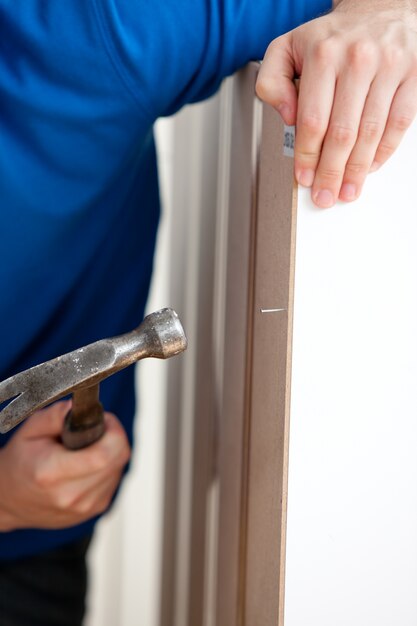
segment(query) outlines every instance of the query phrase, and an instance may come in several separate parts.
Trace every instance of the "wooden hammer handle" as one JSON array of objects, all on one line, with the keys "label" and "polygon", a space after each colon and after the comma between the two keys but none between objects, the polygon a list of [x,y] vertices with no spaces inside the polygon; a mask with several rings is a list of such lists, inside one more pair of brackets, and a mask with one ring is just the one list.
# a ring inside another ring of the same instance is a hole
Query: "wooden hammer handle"
[{"label": "wooden hammer handle", "polygon": [[103,411],[103,407],[99,400],[99,383],[90,387],[86,387],[78,390],[73,393],[73,401],[72,408],[66,416],[63,431],[61,436],[62,441],[66,448],[74,450],[86,447],[98,440],[103,434],[105,429]]}]

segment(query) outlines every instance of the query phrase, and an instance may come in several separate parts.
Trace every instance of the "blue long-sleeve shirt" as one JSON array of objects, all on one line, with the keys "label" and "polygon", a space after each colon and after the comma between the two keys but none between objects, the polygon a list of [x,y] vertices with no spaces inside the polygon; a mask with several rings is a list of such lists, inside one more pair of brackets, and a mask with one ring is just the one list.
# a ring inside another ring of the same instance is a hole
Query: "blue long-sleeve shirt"
[{"label": "blue long-sleeve shirt", "polygon": [[[223,78],[253,59],[261,59],[271,39],[331,8],[328,0],[0,0],[0,380],[38,363],[98,339],[131,330],[141,321],[149,287],[160,205],[152,126],[157,117],[171,114],[185,104],[203,99],[214,92]],[[90,531],[93,522],[63,530],[22,530],[0,534],[0,558],[14,558],[50,548]],[[106,409],[117,413],[131,439],[134,408],[133,371],[131,367],[102,385],[101,397]],[[2,446],[9,436],[0,436]]]}]

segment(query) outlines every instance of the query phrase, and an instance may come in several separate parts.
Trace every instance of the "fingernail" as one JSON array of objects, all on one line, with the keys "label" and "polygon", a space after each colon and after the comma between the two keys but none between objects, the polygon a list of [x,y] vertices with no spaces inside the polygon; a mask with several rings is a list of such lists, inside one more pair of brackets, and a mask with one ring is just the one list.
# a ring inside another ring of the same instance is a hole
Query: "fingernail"
[{"label": "fingernail", "polygon": [[374,161],[371,166],[370,171],[371,173],[377,171],[381,166],[381,164],[380,164],[375,161]]},{"label": "fingernail", "polygon": [[324,208],[328,208],[332,207],[335,203],[334,197],[331,191],[327,190],[320,190],[313,195],[313,200],[319,207]]},{"label": "fingernail", "polygon": [[299,170],[296,176],[297,180],[299,184],[305,187],[311,187],[314,181],[315,173],[315,171],[311,169],[302,169],[300,170]]},{"label": "fingernail", "polygon": [[352,201],[356,199],[357,195],[357,190],[355,184],[346,183],[342,185],[340,192],[340,196],[343,200],[348,201]]}]

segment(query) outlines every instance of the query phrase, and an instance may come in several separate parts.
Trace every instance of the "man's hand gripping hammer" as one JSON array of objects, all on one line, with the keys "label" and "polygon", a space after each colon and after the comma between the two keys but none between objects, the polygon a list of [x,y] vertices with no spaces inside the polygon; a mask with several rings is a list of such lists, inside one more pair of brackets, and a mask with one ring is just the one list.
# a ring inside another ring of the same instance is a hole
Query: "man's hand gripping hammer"
[{"label": "man's hand gripping hammer", "polygon": [[86,447],[100,438],[104,431],[103,408],[99,400],[99,385],[102,380],[143,358],[150,357],[165,359],[183,352],[187,346],[187,340],[178,316],[172,309],[166,308],[148,315],[137,329],[123,335],[98,341],[21,372],[0,383],[0,403],[9,402],[0,412],[0,432],[5,433],[36,411],[69,394],[73,394],[72,408],[66,417],[62,434],[62,441],[67,448],[76,449]]}]

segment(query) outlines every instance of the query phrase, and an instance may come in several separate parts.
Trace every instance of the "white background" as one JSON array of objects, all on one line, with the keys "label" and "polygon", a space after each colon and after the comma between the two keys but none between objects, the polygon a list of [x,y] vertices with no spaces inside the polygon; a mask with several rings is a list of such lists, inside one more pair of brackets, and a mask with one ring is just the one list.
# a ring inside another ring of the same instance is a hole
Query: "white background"
[{"label": "white background", "polygon": [[313,208],[307,192],[300,192],[297,240],[292,401],[290,434],[290,461],[285,626],[417,626],[417,218],[416,177],[417,127],[415,123],[397,154],[378,172],[370,176],[359,201],[322,211]]}]

